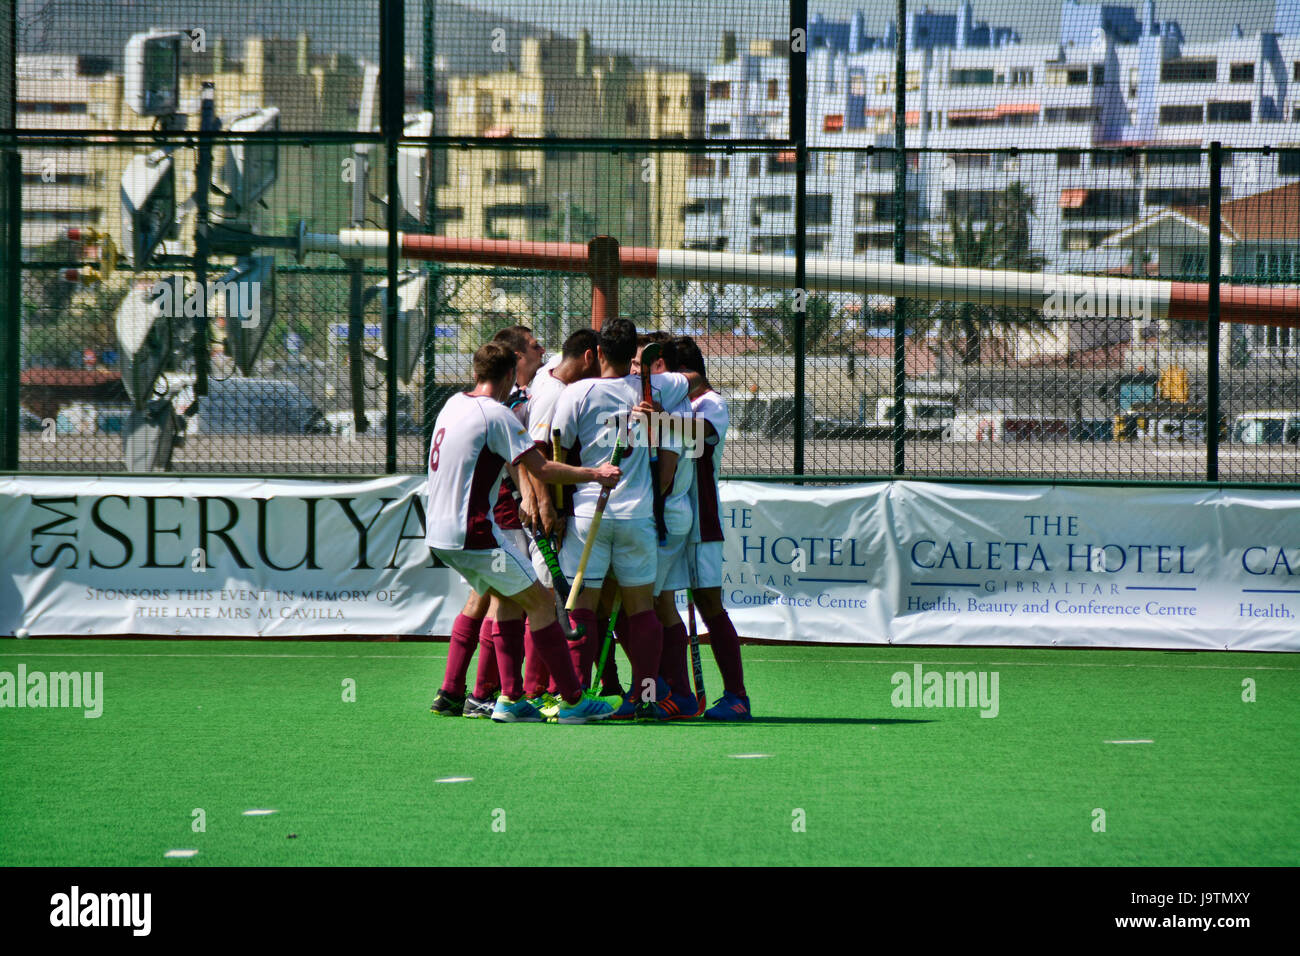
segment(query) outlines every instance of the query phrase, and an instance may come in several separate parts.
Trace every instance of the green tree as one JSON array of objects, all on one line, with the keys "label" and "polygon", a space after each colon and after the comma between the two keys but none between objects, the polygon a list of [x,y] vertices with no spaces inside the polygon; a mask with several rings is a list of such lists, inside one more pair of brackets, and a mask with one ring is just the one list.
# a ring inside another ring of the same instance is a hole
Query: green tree
[{"label": "green tree", "polygon": [[[1031,272],[1042,271],[1048,260],[1029,248],[1029,221],[1034,214],[1034,200],[1019,182],[1014,182],[1004,191],[993,205],[990,216],[979,226],[975,209],[969,209],[964,217],[951,210],[948,218],[951,240],[944,242],[923,240],[919,252],[929,261],[941,266]],[[947,301],[920,303],[911,324],[921,331],[937,330],[940,348],[959,347],[963,365],[975,365],[981,362],[985,338],[1005,340],[1016,330],[1049,328],[1040,310]]]},{"label": "green tree", "polygon": [[[841,324],[835,319],[833,304],[823,296],[811,295],[805,301],[805,345],[808,355],[835,351]],[[759,339],[764,349],[771,353],[793,353],[795,349],[796,320],[799,314],[796,310],[794,295],[783,298],[773,311],[769,320],[759,330]]]}]

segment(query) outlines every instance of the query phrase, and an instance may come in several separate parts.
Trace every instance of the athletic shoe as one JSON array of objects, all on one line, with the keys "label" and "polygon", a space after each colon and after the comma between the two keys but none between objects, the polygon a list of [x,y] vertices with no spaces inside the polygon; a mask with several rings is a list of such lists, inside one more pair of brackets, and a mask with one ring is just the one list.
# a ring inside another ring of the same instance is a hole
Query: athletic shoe
[{"label": "athletic shoe", "polygon": [[705,719],[724,721],[747,721],[752,719],[752,715],[748,696],[737,696],[730,692],[725,692],[704,715]]},{"label": "athletic shoe", "polygon": [[636,718],[640,703],[634,695],[625,695],[622,700],[619,706],[610,714],[609,719],[617,721],[630,721]]},{"label": "athletic shoe", "polygon": [[497,699],[494,709],[491,715],[492,720],[498,722],[543,722],[545,717],[528,701],[522,698],[516,701],[511,701],[503,695]]},{"label": "athletic shoe", "polygon": [[479,699],[471,694],[466,698],[462,715],[467,718],[492,718],[495,704],[495,698]]},{"label": "athletic shoe", "polygon": [[655,717],[659,720],[674,720],[694,718],[699,715],[699,707],[696,699],[693,695],[671,693],[656,702],[653,706]]},{"label": "athletic shoe", "polygon": [[569,705],[562,700],[558,701],[557,722],[561,724],[582,724],[609,718],[613,712],[613,708],[606,702],[588,695],[583,695],[577,703]]},{"label": "athletic shoe", "polygon": [[545,692],[528,700],[549,722],[557,716],[559,710],[562,705],[562,701],[548,692]]},{"label": "athletic shoe", "polygon": [[438,716],[459,716],[466,704],[466,695],[457,695],[440,688],[430,708],[432,713]]}]

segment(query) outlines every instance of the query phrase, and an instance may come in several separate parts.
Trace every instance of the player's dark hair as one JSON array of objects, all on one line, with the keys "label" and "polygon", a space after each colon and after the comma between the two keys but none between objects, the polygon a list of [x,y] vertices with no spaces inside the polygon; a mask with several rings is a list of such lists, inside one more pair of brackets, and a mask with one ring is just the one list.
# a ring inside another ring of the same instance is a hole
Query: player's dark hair
[{"label": "player's dark hair", "polygon": [[616,318],[604,323],[599,334],[599,346],[608,361],[617,365],[630,363],[637,353],[637,331],[634,323],[628,319]]},{"label": "player's dark hair", "polygon": [[567,358],[581,359],[586,351],[595,351],[599,343],[599,338],[595,330],[588,328],[581,328],[574,331],[565,341],[562,348],[562,357]]},{"label": "player's dark hair", "polygon": [[668,342],[672,337],[669,333],[662,330],[656,330],[648,333],[647,337],[649,341],[664,343]]},{"label": "player's dark hair", "polygon": [[475,353],[473,359],[473,370],[477,384],[487,381],[496,382],[514,372],[517,361],[517,357],[514,351],[504,343],[492,341],[479,348]]},{"label": "player's dark hair", "polygon": [[528,327],[521,325],[516,325],[501,329],[496,333],[491,341],[505,345],[519,355],[525,354],[528,350],[527,336],[532,333]]},{"label": "player's dark hair", "polygon": [[642,348],[654,340],[651,334],[643,333],[639,333],[637,336],[637,347]]},{"label": "player's dark hair", "polygon": [[[707,377],[704,360],[698,345],[691,336],[681,336],[671,340],[676,362],[676,368],[669,364],[669,369],[673,371],[692,371]],[[665,344],[665,361],[668,362],[668,348]]]},{"label": "player's dark hair", "polygon": [[661,357],[665,364],[666,371],[675,372],[679,371],[680,365],[680,360],[676,340],[670,337],[666,337],[660,341],[661,349]]}]

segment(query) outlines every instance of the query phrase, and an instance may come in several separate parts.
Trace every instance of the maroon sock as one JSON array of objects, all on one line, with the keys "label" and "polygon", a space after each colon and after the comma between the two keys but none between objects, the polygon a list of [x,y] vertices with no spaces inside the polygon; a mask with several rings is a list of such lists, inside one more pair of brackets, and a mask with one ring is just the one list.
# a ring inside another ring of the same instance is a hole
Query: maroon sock
[{"label": "maroon sock", "polygon": [[558,622],[553,623],[532,633],[535,646],[546,662],[556,686],[554,693],[570,705],[581,699],[582,692],[570,653],[568,643]]},{"label": "maroon sock", "polygon": [[628,634],[623,646],[632,667],[632,685],[628,691],[641,701],[647,689],[653,697],[663,646],[663,630],[656,613],[652,609],[630,616],[628,623]]},{"label": "maroon sock", "polygon": [[688,637],[685,624],[680,622],[664,629],[663,638],[663,649],[659,671],[669,684],[675,694],[691,696],[687,658]]},{"label": "maroon sock", "polygon": [[581,640],[568,643],[571,658],[582,687],[586,688],[592,685],[591,675],[593,667],[597,660],[603,636],[594,610],[576,609],[570,616],[575,630],[580,624],[585,630],[584,636]]},{"label": "maroon sock", "polygon": [[613,689],[619,687],[619,678],[616,659],[615,648],[612,646],[609,654],[606,660],[605,668],[599,676],[602,686]]},{"label": "maroon sock", "polygon": [[542,656],[537,649],[530,625],[526,622],[524,631],[525,651],[524,674],[524,692],[530,698],[536,697],[547,690],[551,681],[549,670]]},{"label": "maroon sock", "polygon": [[474,696],[483,701],[491,696],[501,684],[495,648],[496,637],[498,633],[496,621],[489,617],[484,620],[479,632],[479,650],[474,691]]},{"label": "maroon sock", "polygon": [[524,627],[522,619],[497,621],[497,628],[495,637],[496,655],[501,682],[502,693],[512,701],[520,699],[524,694],[522,670],[524,658]]},{"label": "maroon sock", "polygon": [[465,691],[466,677],[480,627],[483,619],[471,618],[462,613],[457,616],[452,627],[446,667],[441,689],[457,695],[463,695]]},{"label": "maroon sock", "polygon": [[725,609],[719,616],[706,619],[710,642],[716,662],[723,678],[724,689],[738,696],[747,696],[744,684],[742,660],[738,635]]}]

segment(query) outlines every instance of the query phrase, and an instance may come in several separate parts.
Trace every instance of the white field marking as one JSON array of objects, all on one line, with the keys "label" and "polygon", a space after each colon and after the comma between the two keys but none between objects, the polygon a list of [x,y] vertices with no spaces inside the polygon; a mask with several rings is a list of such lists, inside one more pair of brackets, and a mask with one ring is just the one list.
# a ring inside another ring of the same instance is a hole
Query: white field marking
[{"label": "white field marking", "polygon": [[1131,740],[1107,740],[1103,742],[1113,744],[1151,744],[1155,741],[1148,739],[1133,739]]},{"label": "white field marking", "polygon": [[164,858],[191,858],[198,854],[198,849],[173,849],[164,852]]},{"label": "white field marking", "polygon": [[[765,659],[747,658],[750,662],[756,663],[827,664],[867,664],[872,665],[917,664],[928,665],[949,664],[961,666],[995,666],[1101,668],[1206,669],[1223,670],[1272,670],[1293,671],[1297,669],[1258,665],[1253,666],[1157,664],[1127,663],[1080,663],[1013,661],[957,661],[870,659],[864,660],[830,660]],[[1071,648],[1068,650],[1105,650],[1102,648]],[[1225,653],[1221,651],[1205,649],[1205,653]]]},{"label": "white field marking", "polygon": [[772,755],[759,753],[750,753],[746,754],[731,754],[729,756],[735,759],[754,759],[770,757]]},{"label": "white field marking", "polygon": [[472,781],[475,778],[469,777],[458,777],[454,776],[452,777],[448,777],[436,779],[434,783],[460,783]]},{"label": "white field marking", "polygon": [[277,812],[276,810],[272,809],[250,809],[243,811],[243,816],[264,816],[271,815]]}]

